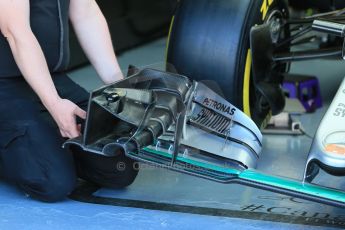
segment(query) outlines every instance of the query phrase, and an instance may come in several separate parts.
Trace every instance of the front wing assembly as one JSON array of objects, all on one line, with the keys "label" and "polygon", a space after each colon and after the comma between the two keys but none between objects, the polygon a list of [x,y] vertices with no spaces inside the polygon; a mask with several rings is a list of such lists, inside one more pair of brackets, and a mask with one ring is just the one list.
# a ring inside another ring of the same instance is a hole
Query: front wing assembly
[{"label": "front wing assembly", "polygon": [[112,156],[119,154],[119,149],[132,159],[222,183],[238,183],[254,187],[336,206],[345,207],[345,192],[290,179],[263,174],[255,170],[262,146],[262,135],[254,122],[241,111],[201,82],[194,82],[183,76],[151,69],[144,69],[123,80],[96,90],[91,93],[87,118],[83,136],[66,142],[63,146],[75,145],[91,153]]}]

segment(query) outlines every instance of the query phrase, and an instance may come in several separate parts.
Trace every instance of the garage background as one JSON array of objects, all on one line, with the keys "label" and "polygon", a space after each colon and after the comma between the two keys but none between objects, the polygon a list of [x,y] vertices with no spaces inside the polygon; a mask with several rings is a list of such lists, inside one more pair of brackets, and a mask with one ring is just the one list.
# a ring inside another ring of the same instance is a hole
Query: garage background
[{"label": "garage background", "polygon": [[[129,49],[167,35],[169,28],[171,18],[177,1],[175,0],[104,0],[98,0],[97,2],[105,16],[112,36],[114,46],[117,53],[118,54]],[[86,57],[78,43],[75,35],[73,31],[71,31],[70,41],[71,57],[70,68],[75,68],[88,63]]]}]

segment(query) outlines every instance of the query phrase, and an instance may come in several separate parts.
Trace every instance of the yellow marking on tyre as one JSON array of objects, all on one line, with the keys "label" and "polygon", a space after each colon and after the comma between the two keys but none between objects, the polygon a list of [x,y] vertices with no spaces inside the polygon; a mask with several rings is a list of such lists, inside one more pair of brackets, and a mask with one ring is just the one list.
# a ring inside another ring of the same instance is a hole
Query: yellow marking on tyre
[{"label": "yellow marking on tyre", "polygon": [[168,53],[170,40],[170,39],[172,31],[173,25],[174,24],[175,16],[173,16],[171,22],[170,21],[170,26],[167,40],[165,54],[165,58],[167,64]]},{"label": "yellow marking on tyre", "polygon": [[246,61],[245,66],[244,78],[243,87],[243,110],[246,115],[250,117],[251,117],[250,104],[250,83],[251,71],[252,59],[251,50],[249,49],[247,53]]},{"label": "yellow marking on tyre", "polygon": [[264,0],[262,5],[260,11],[262,14],[262,20],[264,21],[266,17],[267,13],[268,12],[271,5],[273,4],[274,0]]}]

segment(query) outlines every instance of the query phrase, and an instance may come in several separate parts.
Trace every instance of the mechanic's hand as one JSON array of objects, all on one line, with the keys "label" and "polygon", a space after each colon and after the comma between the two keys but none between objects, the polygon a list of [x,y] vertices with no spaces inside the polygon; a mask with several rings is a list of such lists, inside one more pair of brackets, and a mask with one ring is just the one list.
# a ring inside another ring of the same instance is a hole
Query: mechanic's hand
[{"label": "mechanic's hand", "polygon": [[64,137],[69,138],[73,138],[77,137],[81,135],[80,125],[76,125],[76,116],[81,117],[79,118],[85,119],[86,117],[86,112],[77,106],[77,105],[70,101],[65,99],[58,99],[50,108],[46,108],[50,111],[51,114],[58,126],[61,134]]}]

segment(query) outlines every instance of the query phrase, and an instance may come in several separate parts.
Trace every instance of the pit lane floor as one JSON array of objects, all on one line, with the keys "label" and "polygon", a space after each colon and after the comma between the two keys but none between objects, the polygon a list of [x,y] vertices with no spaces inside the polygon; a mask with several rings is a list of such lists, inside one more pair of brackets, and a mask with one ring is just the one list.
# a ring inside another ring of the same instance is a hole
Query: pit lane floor
[{"label": "pit lane floor", "polygon": [[[345,228],[345,210],[335,208],[302,200],[245,187],[238,185],[224,185],[143,165],[136,182],[128,188],[119,190],[99,189],[82,182],[71,197],[62,202],[54,204],[41,203],[30,199],[20,192],[0,181],[0,229],[269,229],[328,229]],[[273,172],[277,175],[292,177],[298,179],[302,177],[304,164],[312,140],[306,136],[293,137],[287,136],[264,136],[264,149],[259,164],[259,169],[265,172]],[[319,77],[324,99],[328,102],[337,89],[337,86],[345,74],[345,63],[330,61],[314,61],[306,63],[298,63],[292,67],[292,71],[315,74]],[[141,66],[164,61],[165,40],[161,39],[148,45],[127,52],[119,56],[120,66],[125,69],[130,64]],[[85,67],[70,73],[72,78],[87,89],[91,90],[101,85],[93,69],[89,67]],[[296,118],[302,121],[306,133],[313,135],[326,107],[313,114],[303,115]],[[340,178],[328,178],[321,174],[317,182],[323,184],[345,189],[345,181]]]}]

